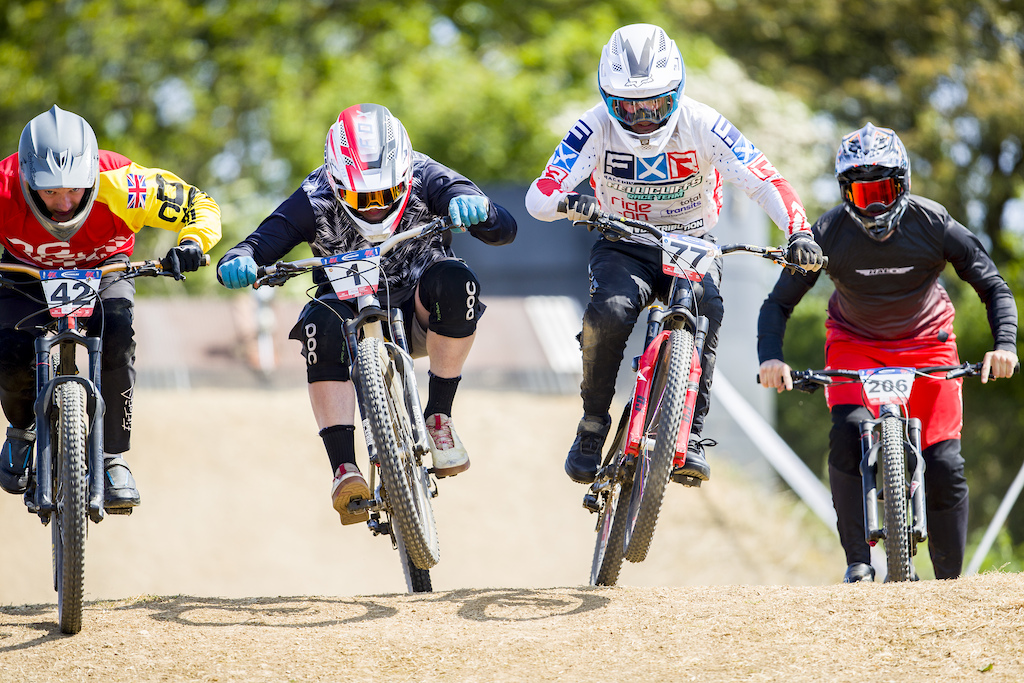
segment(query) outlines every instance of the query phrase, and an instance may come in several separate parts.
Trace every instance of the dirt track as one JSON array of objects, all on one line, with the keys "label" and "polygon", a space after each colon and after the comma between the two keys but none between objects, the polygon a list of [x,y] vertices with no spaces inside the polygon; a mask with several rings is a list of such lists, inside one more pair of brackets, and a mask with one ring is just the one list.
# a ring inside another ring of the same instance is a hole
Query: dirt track
[{"label": "dirt track", "polygon": [[361,526],[342,528],[328,502],[330,475],[302,390],[250,391],[203,390],[187,393],[142,391],[137,395],[132,463],[144,503],[130,518],[111,518],[89,529],[86,628],[71,639],[58,634],[49,565],[49,534],[13,495],[0,497],[0,681],[99,680],[342,680],[376,676],[381,680],[622,680],[637,676],[652,680],[752,681],[843,680],[1023,680],[1024,665],[1024,584],[1017,575],[991,574],[951,583],[923,582],[911,585],[837,586],[843,561],[834,537],[792,501],[752,486],[719,461],[712,482],[700,490],[671,488],[648,561],[624,567],[620,589],[586,588],[595,519],[580,507],[583,488],[568,481],[560,468],[578,413],[577,398],[463,391],[456,402],[456,424],[474,459],[471,471],[441,483],[435,506],[442,542],[442,563],[432,572],[435,594],[406,596],[396,552]]}]

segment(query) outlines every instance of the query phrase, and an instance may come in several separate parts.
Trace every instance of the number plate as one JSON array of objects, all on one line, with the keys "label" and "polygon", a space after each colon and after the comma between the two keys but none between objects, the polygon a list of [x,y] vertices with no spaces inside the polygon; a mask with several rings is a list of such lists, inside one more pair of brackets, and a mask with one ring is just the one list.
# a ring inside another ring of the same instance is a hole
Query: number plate
[{"label": "number plate", "polygon": [[886,404],[892,404],[907,405],[916,374],[913,368],[878,368],[858,371],[862,385],[864,396],[869,406],[878,406]]},{"label": "number plate", "polygon": [[664,234],[662,242],[663,246],[663,270],[666,274],[694,281],[700,281],[710,268],[715,259],[721,255],[720,249],[712,243],[698,238],[672,233]]},{"label": "number plate", "polygon": [[62,270],[40,271],[40,278],[45,297],[52,317],[57,318],[68,316],[87,317],[92,314],[98,295],[102,274],[100,270],[92,269],[90,270]]},{"label": "number plate", "polygon": [[372,248],[332,256],[321,259],[326,273],[338,298],[345,300],[376,292],[379,284],[380,264],[380,248]]}]

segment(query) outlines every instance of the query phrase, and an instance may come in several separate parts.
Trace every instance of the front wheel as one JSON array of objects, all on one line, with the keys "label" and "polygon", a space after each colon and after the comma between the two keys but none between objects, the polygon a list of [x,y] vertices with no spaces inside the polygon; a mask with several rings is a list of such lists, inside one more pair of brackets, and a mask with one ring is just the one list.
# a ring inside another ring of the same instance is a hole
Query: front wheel
[{"label": "front wheel", "polygon": [[416,448],[409,406],[405,394],[405,384],[391,359],[386,344],[378,338],[368,337],[359,343],[357,357],[358,371],[353,377],[361,397],[361,409],[367,411],[390,516],[402,538],[409,559],[418,569],[427,570],[436,565],[440,558],[439,541],[431,504],[429,475]]},{"label": "front wheel", "polygon": [[887,573],[886,582],[908,581],[913,578],[910,547],[910,536],[908,522],[908,505],[904,442],[902,420],[890,415],[882,419],[882,430],[883,485],[885,542]]},{"label": "front wheel", "polygon": [[589,585],[612,586],[616,584],[624,557],[625,532],[629,499],[631,491],[631,462],[623,460],[623,449],[628,429],[630,406],[627,405],[610,449],[609,468],[612,472],[608,476],[608,487],[600,493],[601,504],[596,531],[596,539]]},{"label": "front wheel", "polygon": [[58,618],[61,631],[67,634],[77,634],[82,627],[85,563],[85,547],[88,517],[88,480],[86,448],[88,429],[85,388],[79,382],[65,382],[57,386],[55,400],[57,411],[55,423],[56,438],[50,441],[56,446],[53,452],[53,473],[55,510],[51,530],[52,536],[55,586],[58,596]]},{"label": "front wheel", "polygon": [[642,562],[647,556],[659,515],[664,494],[671,472],[677,441],[683,419],[687,383],[693,359],[694,339],[687,329],[675,329],[663,344],[653,372],[653,377],[644,429],[634,472],[625,528],[625,558],[631,562]]}]

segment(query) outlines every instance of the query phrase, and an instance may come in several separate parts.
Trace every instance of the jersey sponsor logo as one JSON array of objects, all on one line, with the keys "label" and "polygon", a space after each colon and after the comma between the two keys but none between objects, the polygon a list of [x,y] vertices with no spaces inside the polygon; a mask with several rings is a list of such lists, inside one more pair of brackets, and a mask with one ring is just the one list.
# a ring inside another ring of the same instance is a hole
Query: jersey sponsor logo
[{"label": "jersey sponsor logo", "polygon": [[134,235],[130,237],[115,237],[108,242],[89,251],[73,251],[66,242],[51,242],[33,246],[27,242],[14,238],[8,238],[11,245],[19,248],[33,261],[47,268],[75,268],[82,264],[94,264],[102,261],[123,249],[133,239]]},{"label": "jersey sponsor logo", "polygon": [[901,275],[910,272],[914,269],[913,266],[908,266],[904,267],[875,268],[871,269],[857,269],[854,271],[861,275],[868,276],[891,275]]},{"label": "jersey sponsor logo", "polygon": [[561,184],[568,175],[568,171],[558,166],[548,165],[545,170],[544,177],[555,181]]},{"label": "jersey sponsor logo", "polygon": [[145,207],[147,195],[147,189],[145,176],[141,174],[131,173],[126,173],[127,187],[127,209],[139,209]]},{"label": "jersey sponsor logo", "polygon": [[712,132],[724,142],[731,149],[742,136],[738,130],[723,116],[720,115],[712,128]]},{"label": "jersey sponsor logo", "polygon": [[635,179],[635,157],[628,154],[606,151],[605,156],[604,171],[606,175],[610,175],[619,178],[631,180]]},{"label": "jersey sponsor logo", "polygon": [[583,121],[578,121],[562,140],[562,144],[574,150],[578,153],[581,152],[585,144],[593,132]]},{"label": "jersey sponsor logo", "polygon": [[676,206],[673,206],[667,209],[663,212],[665,216],[677,216],[683,214],[691,213],[699,210],[702,205],[702,201],[700,197],[695,197]]},{"label": "jersey sponsor logo", "polygon": [[752,163],[748,164],[748,169],[763,182],[779,175],[778,171],[768,160],[763,154],[760,154]]},{"label": "jersey sponsor logo", "polygon": [[688,190],[701,184],[703,177],[698,175],[686,180],[682,183],[642,184],[623,183],[614,181],[606,181],[606,185],[609,190],[624,194],[627,198],[654,201],[662,201],[678,199],[682,198]]},{"label": "jersey sponsor logo", "polygon": [[689,178],[699,172],[699,168],[695,151],[679,152],[671,152],[650,157],[637,157],[619,152],[605,151],[604,173],[618,178],[648,182],[662,182],[668,180],[681,180]]},{"label": "jersey sponsor logo", "polygon": [[637,158],[637,180],[646,181],[662,181],[668,179],[668,172],[667,159],[665,155],[659,155],[652,158]]},{"label": "jersey sponsor logo", "polygon": [[698,172],[699,168],[695,151],[688,151],[686,152],[670,152],[667,154],[670,177],[674,179],[686,179]]},{"label": "jersey sponsor logo", "polygon": [[711,131],[724,142],[732,151],[734,155],[740,163],[746,166],[757,159],[762,153],[750,142],[723,116],[719,116]]},{"label": "jersey sponsor logo", "polygon": [[559,167],[567,170],[571,169],[579,155],[577,151],[568,146],[565,142],[562,142],[555,151],[550,161],[549,165]]}]

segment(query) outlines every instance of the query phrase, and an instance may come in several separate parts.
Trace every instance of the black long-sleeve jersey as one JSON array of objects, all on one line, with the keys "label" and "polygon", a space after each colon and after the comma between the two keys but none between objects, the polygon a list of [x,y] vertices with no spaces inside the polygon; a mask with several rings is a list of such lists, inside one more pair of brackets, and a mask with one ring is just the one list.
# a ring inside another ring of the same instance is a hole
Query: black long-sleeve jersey
[{"label": "black long-sleeve jersey", "polygon": [[[321,166],[310,173],[298,189],[258,226],[256,230],[222,257],[218,265],[241,256],[250,255],[258,265],[271,265],[302,243],[309,243],[314,256],[327,256],[372,246],[358,231],[336,198]],[[395,232],[401,232],[423,225],[438,215],[447,215],[450,199],[462,195],[484,195],[482,191],[468,179],[424,154],[414,151],[410,200]],[[381,279],[381,301],[397,305],[409,299],[425,268],[435,261],[454,256],[450,243],[450,235],[446,233],[442,238],[406,240],[382,258],[382,268],[388,283]],[[517,229],[516,221],[505,208],[490,202],[487,220],[467,229],[470,234],[488,244],[501,245],[513,242]],[[321,270],[313,271],[314,282],[323,287],[326,279]]]},{"label": "black long-sleeve jersey", "polygon": [[[912,194],[907,208],[891,238],[881,243],[868,236],[841,205],[829,210],[811,227],[815,239],[829,260],[828,273],[836,287],[827,305],[831,325],[866,340],[937,339],[941,332],[951,332],[955,311],[947,293],[938,280],[948,261],[960,277],[972,286],[986,306],[996,350],[1016,350],[1017,312],[1012,292],[976,236],[951,216],[940,204]],[[783,338],[790,313],[816,281],[821,271],[805,275],[783,273],[761,308],[758,324],[758,353],[760,362],[782,358]]]}]

